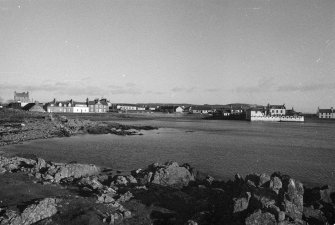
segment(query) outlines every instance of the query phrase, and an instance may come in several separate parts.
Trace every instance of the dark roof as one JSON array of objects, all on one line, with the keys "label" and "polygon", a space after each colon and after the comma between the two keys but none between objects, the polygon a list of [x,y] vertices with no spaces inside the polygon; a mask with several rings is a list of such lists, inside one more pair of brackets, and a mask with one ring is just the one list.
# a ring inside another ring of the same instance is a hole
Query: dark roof
[{"label": "dark roof", "polygon": [[37,111],[44,111],[42,105],[38,103],[29,103],[27,104],[21,109],[25,110],[30,111],[28,110]]},{"label": "dark roof", "polygon": [[52,101],[45,104],[48,106],[52,104],[55,104],[53,105],[58,106],[60,102],[62,105],[67,104],[71,102],[72,101],[68,100],[66,101]]},{"label": "dark roof", "polygon": [[269,105],[269,108],[272,109],[286,109],[285,105]]},{"label": "dark roof", "polygon": [[331,113],[334,111],[331,109],[319,109],[319,111],[318,109],[319,113]]},{"label": "dark roof", "polygon": [[86,105],[88,103],[84,102],[78,102],[74,101],[73,104],[74,105],[78,105],[76,104],[81,105]]},{"label": "dark roof", "polygon": [[105,99],[100,99],[102,100],[96,99],[92,101],[88,101],[88,105],[94,105],[99,103],[103,105],[108,105],[107,100]]}]

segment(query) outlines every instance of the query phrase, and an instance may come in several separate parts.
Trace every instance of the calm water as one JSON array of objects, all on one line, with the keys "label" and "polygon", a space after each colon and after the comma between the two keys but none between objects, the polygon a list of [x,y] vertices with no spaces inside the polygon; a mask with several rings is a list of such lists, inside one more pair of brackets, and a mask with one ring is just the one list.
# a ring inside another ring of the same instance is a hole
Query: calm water
[{"label": "calm water", "polygon": [[20,145],[6,146],[0,150],[9,151],[17,153],[32,153],[49,160],[66,162],[73,161],[84,163],[90,163],[122,170],[128,170],[146,167],[149,163],[173,160],[181,163],[188,162],[199,170],[220,178],[230,178],[237,172],[243,175],[254,172],[258,173],[280,171],[309,184],[314,184],[318,183],[335,185],[335,123],[253,123],[241,121],[166,121],[151,120],[147,121],[122,121],[122,123],[149,125],[163,127],[158,130],[142,132],[143,136],[88,135],[65,138],[59,138],[34,141]]}]

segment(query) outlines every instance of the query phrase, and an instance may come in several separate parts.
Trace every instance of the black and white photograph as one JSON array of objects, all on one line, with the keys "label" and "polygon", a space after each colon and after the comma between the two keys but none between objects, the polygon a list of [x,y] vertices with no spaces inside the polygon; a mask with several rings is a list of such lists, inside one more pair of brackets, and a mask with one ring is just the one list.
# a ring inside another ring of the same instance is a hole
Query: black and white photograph
[{"label": "black and white photograph", "polygon": [[335,225],[335,0],[0,0],[0,225],[258,225]]}]

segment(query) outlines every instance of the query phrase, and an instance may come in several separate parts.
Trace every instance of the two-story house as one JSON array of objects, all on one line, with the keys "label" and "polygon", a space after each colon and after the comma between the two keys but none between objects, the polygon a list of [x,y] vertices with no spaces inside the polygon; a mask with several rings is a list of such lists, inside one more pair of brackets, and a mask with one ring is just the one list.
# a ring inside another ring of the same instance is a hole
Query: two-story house
[{"label": "two-story house", "polygon": [[335,112],[332,106],[330,109],[322,109],[318,108],[317,114],[319,118],[324,119],[335,119]]},{"label": "two-story house", "polygon": [[103,100],[96,99],[92,101],[89,101],[87,97],[87,99],[86,102],[89,109],[89,112],[92,113],[104,113],[108,112],[109,108],[107,101]]},{"label": "two-story house", "polygon": [[286,109],[285,104],[281,105],[272,105],[268,104],[267,109],[267,114],[271,116],[282,116],[286,115]]}]

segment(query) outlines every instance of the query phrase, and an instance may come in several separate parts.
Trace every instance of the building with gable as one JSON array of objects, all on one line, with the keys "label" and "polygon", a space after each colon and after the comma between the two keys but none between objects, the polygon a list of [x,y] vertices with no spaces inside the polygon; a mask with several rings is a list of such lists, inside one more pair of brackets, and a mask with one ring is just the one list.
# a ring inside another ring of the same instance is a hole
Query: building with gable
[{"label": "building with gable", "polygon": [[56,99],[53,100],[53,101],[46,104],[44,108],[47,112],[61,113],[87,113],[89,112],[89,108],[86,103],[87,102],[78,102],[71,100],[73,99],[66,101],[56,101]]},{"label": "building with gable", "polygon": [[267,114],[271,116],[282,116],[286,115],[286,109],[285,104],[281,105],[272,105],[268,104],[267,109],[268,114],[267,112]]},{"label": "building with gable", "polygon": [[332,106],[330,109],[322,109],[318,108],[317,115],[320,119],[335,119],[335,112]]},{"label": "building with gable", "polygon": [[96,99],[92,101],[89,101],[88,97],[86,100],[86,105],[88,106],[90,114],[91,113],[104,113],[108,112],[109,108],[107,100],[103,99],[99,100],[100,99]]}]

